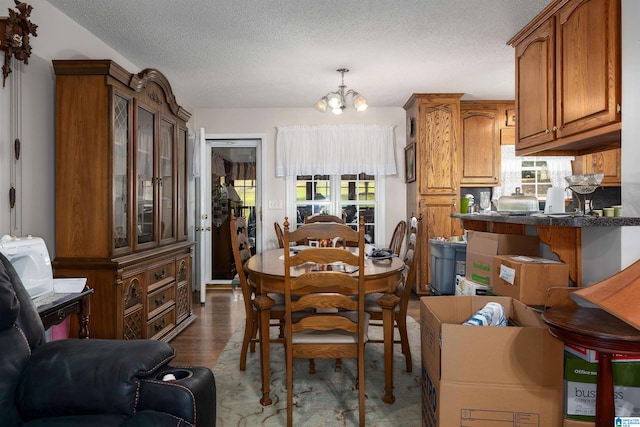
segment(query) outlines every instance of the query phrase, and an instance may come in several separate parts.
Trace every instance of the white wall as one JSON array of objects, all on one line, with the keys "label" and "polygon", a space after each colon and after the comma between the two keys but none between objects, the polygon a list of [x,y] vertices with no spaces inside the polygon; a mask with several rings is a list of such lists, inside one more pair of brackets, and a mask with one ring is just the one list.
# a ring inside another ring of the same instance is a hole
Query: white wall
[{"label": "white wall", "polygon": [[[275,149],[276,127],[286,125],[365,124],[396,124],[396,137],[395,146],[397,175],[387,177],[385,181],[386,207],[384,207],[385,217],[385,243],[389,241],[396,223],[407,216],[405,209],[406,194],[404,180],[404,150],[406,130],[405,125],[405,112],[403,108],[370,108],[366,112],[358,113],[349,107],[342,116],[337,116],[327,113],[320,113],[312,108],[300,109],[197,109],[192,120],[197,128],[205,128],[206,134],[222,134],[227,136],[235,134],[264,134],[266,138],[263,142],[265,177],[263,197],[263,228],[267,248],[270,241],[275,241],[275,233],[271,225],[275,221],[282,222],[285,215],[285,209],[268,209],[268,200],[285,200],[285,178],[275,176]],[[408,99],[411,94],[406,94]]]},{"label": "white wall", "polygon": [[[33,0],[28,2],[33,8],[30,20],[37,25],[37,36],[31,38],[32,54],[27,65],[13,60],[11,73],[5,87],[0,89],[0,234],[27,235],[41,236],[47,244],[51,257],[55,257],[55,78],[52,67],[51,59],[113,59],[133,73],[141,70],[90,33],[43,0]],[[10,209],[8,198],[10,185],[14,180],[10,171],[14,166],[16,170],[17,208]],[[20,137],[22,149],[20,160],[14,163],[12,151],[13,140]],[[7,16],[9,8],[15,11],[15,3],[11,0],[0,0],[0,16]],[[11,116],[15,118],[13,132]]]},{"label": "white wall", "polygon": [[[640,168],[637,163],[640,158],[640,120],[637,119],[640,115],[640,27],[637,22],[640,17],[640,2],[636,0],[622,0],[622,119],[623,123],[622,132],[622,200],[624,216],[640,217]],[[621,268],[625,268],[640,258],[640,227],[625,227],[621,237]]]}]

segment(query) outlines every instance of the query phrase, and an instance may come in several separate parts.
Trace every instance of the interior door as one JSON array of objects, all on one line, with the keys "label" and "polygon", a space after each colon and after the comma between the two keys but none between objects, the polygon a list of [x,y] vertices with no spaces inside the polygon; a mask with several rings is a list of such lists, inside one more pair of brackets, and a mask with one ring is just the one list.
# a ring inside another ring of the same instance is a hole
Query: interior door
[{"label": "interior door", "polygon": [[235,274],[230,244],[229,220],[232,209],[237,216],[245,216],[247,220],[249,238],[255,251],[260,250],[262,245],[262,198],[261,181],[262,138],[241,136],[233,137],[207,134],[201,129],[203,135],[201,159],[202,168],[200,181],[199,214],[200,228],[197,248],[198,254],[201,296],[201,302],[204,302],[207,285],[229,285]]},{"label": "interior door", "polygon": [[196,254],[195,258],[196,264],[194,270],[196,278],[196,282],[200,291],[200,302],[205,304],[206,296],[206,289],[209,277],[211,277],[211,263],[207,262],[211,257],[211,244],[210,199],[211,189],[210,191],[211,180],[207,177],[210,177],[210,166],[206,160],[208,159],[205,135],[205,128],[200,128],[196,133],[194,162],[198,165],[193,169],[198,169],[200,173],[196,178],[196,204],[195,239],[196,243],[195,248]]}]

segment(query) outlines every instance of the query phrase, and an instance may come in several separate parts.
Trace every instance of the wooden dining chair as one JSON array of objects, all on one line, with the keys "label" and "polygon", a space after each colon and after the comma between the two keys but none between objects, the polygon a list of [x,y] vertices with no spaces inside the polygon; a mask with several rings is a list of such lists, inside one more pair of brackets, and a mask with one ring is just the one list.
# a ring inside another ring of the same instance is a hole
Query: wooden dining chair
[{"label": "wooden dining chair", "polygon": [[398,222],[395,228],[390,242],[388,247],[392,252],[394,254],[399,256],[401,252],[405,234],[406,233],[407,225],[406,221],[402,220]]},{"label": "wooden dining chair", "polygon": [[279,222],[275,221],[274,223],[274,227],[278,243],[278,247],[280,248],[284,248],[284,240],[282,227],[280,226]]},{"label": "wooden dining chair", "polygon": [[315,223],[320,222],[332,222],[336,223],[345,224],[345,219],[334,215],[326,214],[316,214],[318,215],[305,216],[305,224]]},{"label": "wooden dining chair", "polygon": [[[230,221],[231,244],[235,267],[238,278],[240,282],[245,310],[245,329],[240,357],[240,371],[246,371],[246,362],[249,346],[251,346],[251,353],[255,352],[255,346],[259,341],[257,334],[259,327],[259,313],[252,303],[255,296],[255,289],[250,284],[244,271],[244,261],[240,249],[240,242],[238,236],[238,231],[237,220],[232,210]],[[270,319],[274,321],[273,326],[281,327],[284,317],[284,299],[281,295],[273,294],[268,295],[275,300],[275,304],[270,311]],[[282,342],[282,339],[276,339],[275,342]]]},{"label": "wooden dining chair", "polygon": [[[416,275],[416,271],[419,260],[420,249],[423,232],[422,218],[416,218],[412,213],[407,239],[407,246],[404,259],[405,267],[401,281],[396,289],[395,294],[401,299],[395,308],[394,319],[394,326],[399,331],[400,339],[394,340],[394,344],[401,344],[401,348],[405,358],[407,372],[412,372],[412,361],[408,338],[407,327],[407,311],[413,285]],[[382,327],[382,309],[377,301],[385,294],[381,293],[367,294],[365,300],[365,310],[371,317],[370,326]],[[383,343],[383,340],[375,340],[371,339],[369,343]]]},{"label": "wooden dining chair", "polygon": [[[305,224],[290,233],[288,218],[284,220],[285,334],[287,407],[287,425],[292,426],[293,406],[293,359],[340,358],[357,358],[357,384],[359,403],[359,425],[364,427],[365,415],[364,347],[366,341],[369,315],[364,312],[365,277],[364,272],[364,219],[360,220],[359,232],[344,224]],[[294,253],[290,251],[290,243],[308,238],[329,239],[340,237],[346,241],[358,241],[358,254],[344,248],[326,247],[310,248]],[[296,275],[292,274],[292,267],[301,272]]]}]

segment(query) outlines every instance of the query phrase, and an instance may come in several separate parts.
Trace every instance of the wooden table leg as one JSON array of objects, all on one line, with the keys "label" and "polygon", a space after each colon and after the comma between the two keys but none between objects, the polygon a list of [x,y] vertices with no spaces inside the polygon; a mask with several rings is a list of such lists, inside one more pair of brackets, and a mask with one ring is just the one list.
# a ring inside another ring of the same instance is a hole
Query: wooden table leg
[{"label": "wooden table leg", "polygon": [[611,354],[598,352],[597,382],[596,389],[596,412],[595,427],[609,427],[613,425],[615,414],[614,391]]},{"label": "wooden table leg", "polygon": [[80,313],[78,314],[79,322],[79,339],[89,339],[89,331],[88,327],[90,312],[90,296],[88,295],[82,299]]},{"label": "wooden table leg", "polygon": [[386,294],[380,298],[377,302],[382,309],[383,315],[384,356],[385,386],[385,393],[382,400],[386,403],[391,404],[395,402],[395,398],[393,394],[393,366],[394,326],[394,311],[395,307],[399,302],[399,297],[391,293],[392,294]]},{"label": "wooden table leg", "polygon": [[276,302],[266,295],[258,295],[253,302],[258,311],[260,318],[259,326],[260,344],[260,357],[261,367],[262,389],[263,394],[260,403],[264,406],[268,406],[272,404],[270,397],[270,309]]}]

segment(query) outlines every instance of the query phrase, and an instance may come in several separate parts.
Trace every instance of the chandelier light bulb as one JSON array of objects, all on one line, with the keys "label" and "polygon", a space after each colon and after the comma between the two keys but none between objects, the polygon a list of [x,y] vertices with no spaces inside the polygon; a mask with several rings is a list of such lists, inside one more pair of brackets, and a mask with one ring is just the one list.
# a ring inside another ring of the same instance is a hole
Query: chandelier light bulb
[{"label": "chandelier light bulb", "polygon": [[321,112],[326,112],[328,103],[327,102],[327,96],[325,96],[318,100],[314,106],[315,109]]},{"label": "chandelier light bulb", "polygon": [[349,70],[345,68],[341,68],[336,71],[341,73],[341,82],[336,92],[330,92],[319,100],[314,106],[315,109],[321,112],[331,111],[335,115],[340,115],[347,106],[346,103],[346,98],[350,95],[352,99],[353,105],[357,112],[365,111],[368,107],[368,104],[366,98],[352,89],[346,90],[346,86],[344,83],[344,73],[349,72]]},{"label": "chandelier light bulb", "polygon": [[356,111],[359,112],[365,111],[368,107],[367,101],[366,100],[363,96],[359,94],[354,92],[353,100],[354,106],[355,109],[356,107]]},{"label": "chandelier light bulb", "polygon": [[334,92],[329,95],[328,100],[328,106],[332,108],[333,109],[340,108],[343,102],[342,103],[342,98],[339,93]]}]

